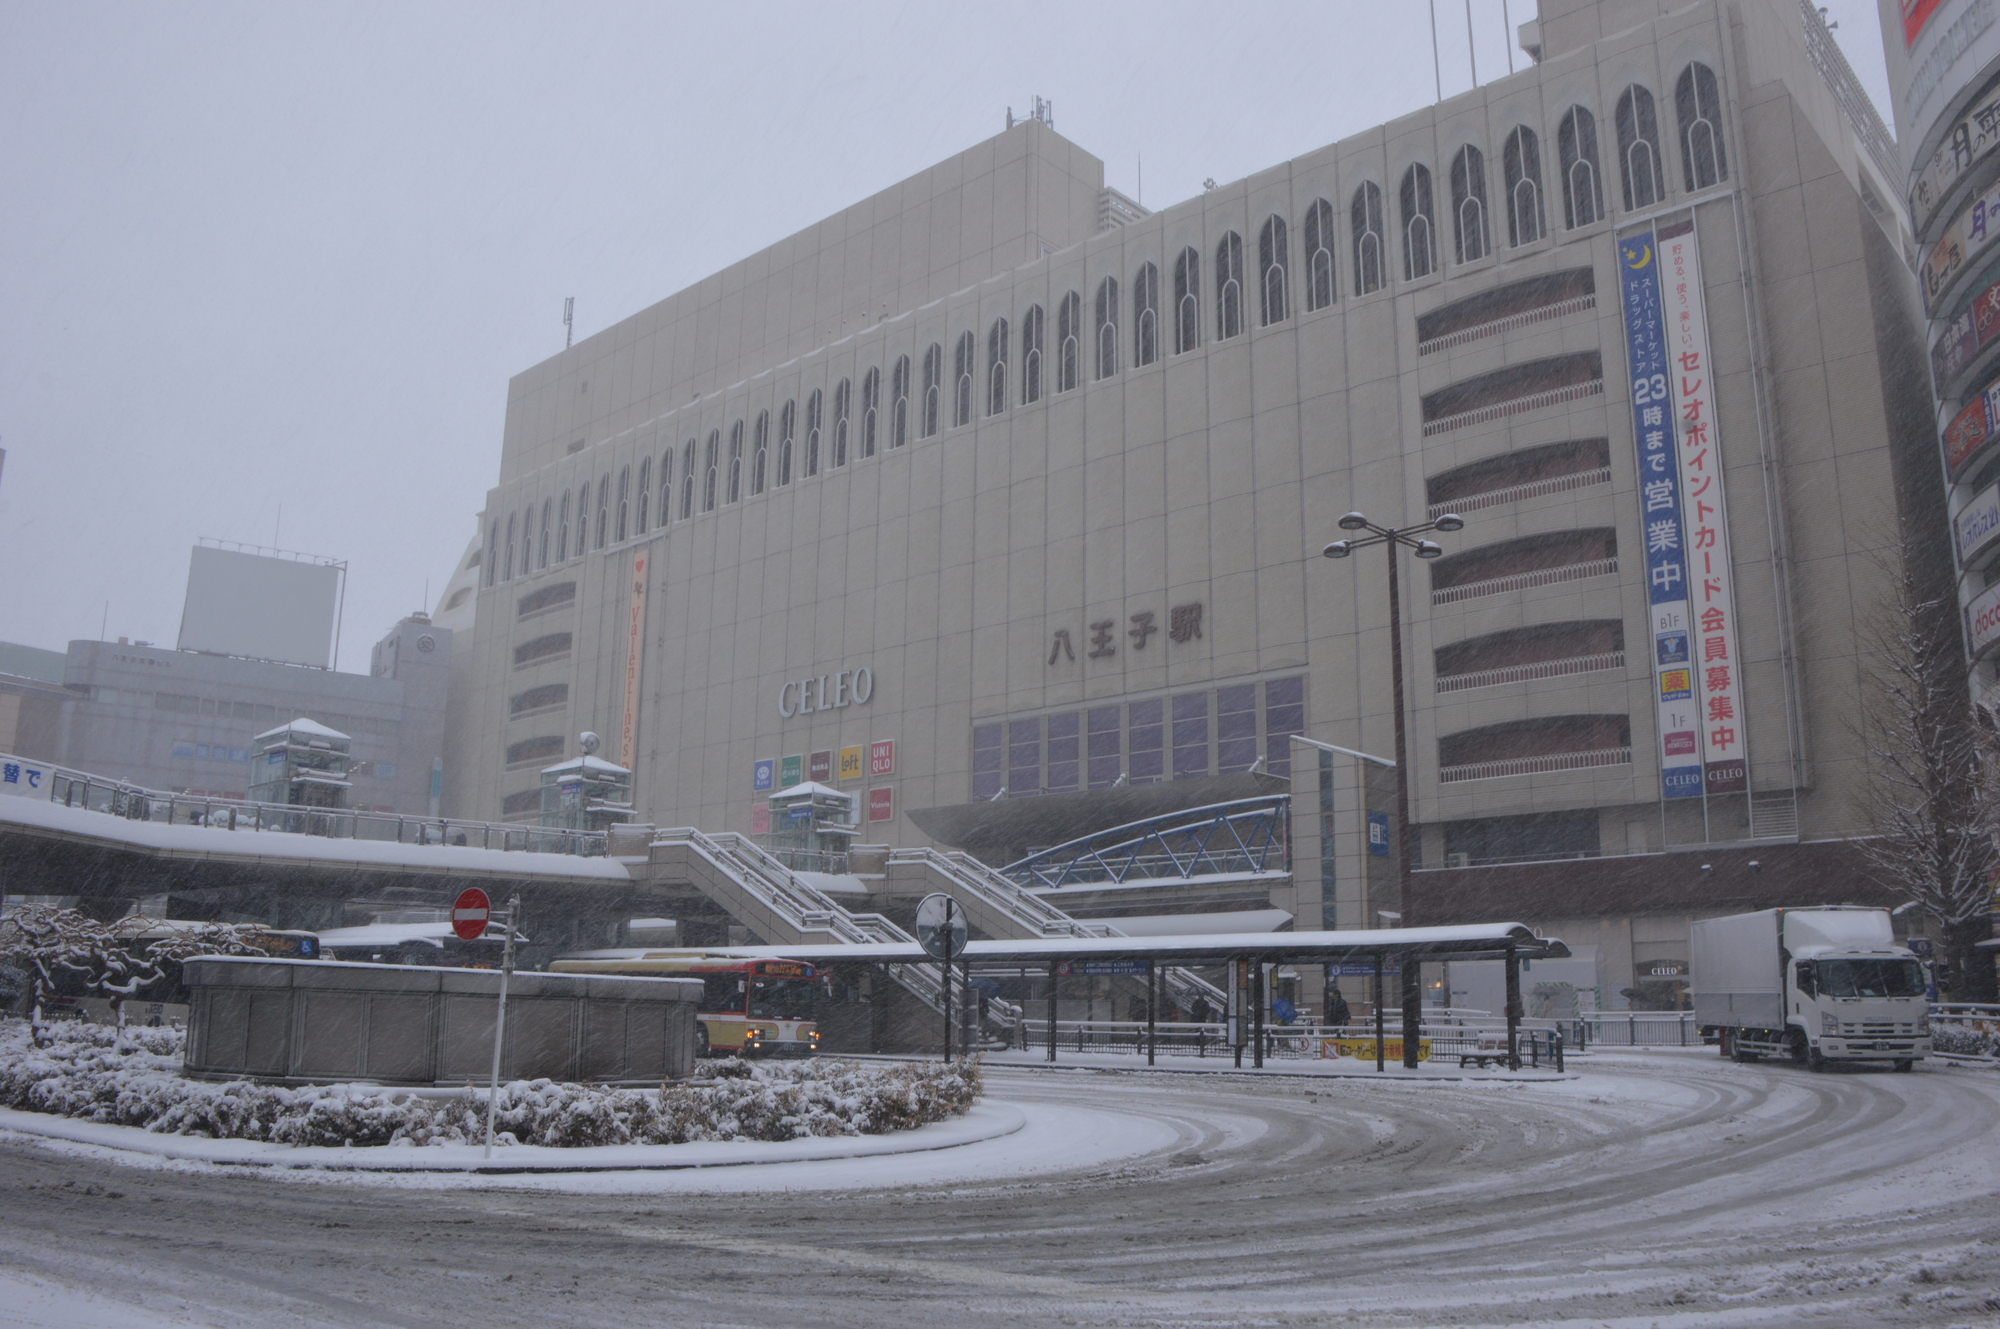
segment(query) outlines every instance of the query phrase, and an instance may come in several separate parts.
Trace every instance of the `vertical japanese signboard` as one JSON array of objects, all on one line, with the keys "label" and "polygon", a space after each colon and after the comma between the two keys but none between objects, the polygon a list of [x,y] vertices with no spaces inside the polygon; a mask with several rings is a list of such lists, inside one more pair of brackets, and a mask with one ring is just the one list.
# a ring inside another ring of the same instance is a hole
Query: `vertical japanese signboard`
[{"label": "vertical japanese signboard", "polygon": [[634,554],[631,573],[627,629],[627,651],[624,680],[623,714],[620,739],[620,765],[629,770],[633,767],[636,743],[636,712],[639,696],[647,597],[648,554],[642,550]]},{"label": "vertical japanese signboard", "polygon": [[1672,409],[1674,393],[1669,383],[1665,324],[1661,299],[1660,262],[1652,230],[1619,241],[1620,297],[1627,337],[1647,582],[1663,798],[1700,797],[1703,791],[1698,712],[1693,698],[1689,606],[1680,470],[1677,464]]},{"label": "vertical japanese signboard", "polygon": [[1692,657],[1704,761],[1704,787],[1709,794],[1739,793],[1747,791],[1747,731],[1722,464],[1702,278],[1692,218],[1658,228],[1658,242],[1667,326],[1669,375],[1679,436],[1678,467],[1684,502],[1689,594],[1696,648]]}]

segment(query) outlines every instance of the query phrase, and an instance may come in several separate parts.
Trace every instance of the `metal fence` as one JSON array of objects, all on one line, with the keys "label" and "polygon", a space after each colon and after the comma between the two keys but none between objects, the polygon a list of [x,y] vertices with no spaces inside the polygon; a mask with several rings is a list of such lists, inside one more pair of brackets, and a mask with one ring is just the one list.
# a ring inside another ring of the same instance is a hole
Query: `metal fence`
[{"label": "metal fence", "polygon": [[2000,1004],[1960,1003],[1933,1003],[1930,1008],[1930,1022],[1934,1053],[1958,1060],[1974,1060],[1987,1063],[2000,1062]]},{"label": "metal fence", "polygon": [[1646,1012],[1589,1012],[1563,1022],[1572,1050],[1582,1051],[1593,1045],[1612,1046],[1702,1046],[1704,1039],[1692,1011]]},{"label": "metal fence", "polygon": [[[1346,1025],[1302,1024],[1268,1027],[1263,1034],[1264,1061],[1375,1060],[1373,1023],[1351,1023]],[[1479,1022],[1424,1023],[1420,1037],[1433,1064],[1498,1063],[1507,1057],[1506,1022]],[[1056,1045],[1058,1052],[1144,1056],[1147,1052],[1149,1026],[1143,1022],[1098,1020],[1057,1020]],[[1153,1031],[1159,1056],[1234,1059],[1225,1024],[1162,1023]],[[1519,1029],[1519,1052],[1523,1065],[1560,1065],[1570,1042],[1554,1021],[1523,1021]],[[1048,1020],[1026,1018],[1011,1030],[1010,1046],[1025,1051],[1045,1050],[1050,1042]],[[1386,1062],[1400,1064],[1400,1014],[1385,1023]],[[1255,1050],[1246,1035],[1245,1059],[1254,1058]]]}]

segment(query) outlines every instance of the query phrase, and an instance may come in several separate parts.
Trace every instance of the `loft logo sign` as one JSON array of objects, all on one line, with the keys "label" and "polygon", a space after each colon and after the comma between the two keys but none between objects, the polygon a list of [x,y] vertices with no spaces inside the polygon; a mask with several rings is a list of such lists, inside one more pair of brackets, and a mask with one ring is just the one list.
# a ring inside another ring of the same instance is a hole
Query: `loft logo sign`
[{"label": "loft logo sign", "polygon": [[872,695],[874,681],[871,668],[861,668],[837,671],[831,674],[788,680],[781,685],[778,701],[779,715],[784,718],[866,704]]}]

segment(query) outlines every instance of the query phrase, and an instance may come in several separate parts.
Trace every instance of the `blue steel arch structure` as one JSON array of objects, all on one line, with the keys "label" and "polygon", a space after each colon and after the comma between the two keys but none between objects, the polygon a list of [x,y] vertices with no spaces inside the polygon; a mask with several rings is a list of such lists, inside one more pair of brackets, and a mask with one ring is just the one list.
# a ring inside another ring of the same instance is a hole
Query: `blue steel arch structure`
[{"label": "blue steel arch structure", "polygon": [[1038,852],[999,869],[1002,873],[1026,889],[1037,890],[1142,881],[1186,880],[1217,876],[1282,875],[1288,872],[1289,793],[1195,807],[1113,827]]}]

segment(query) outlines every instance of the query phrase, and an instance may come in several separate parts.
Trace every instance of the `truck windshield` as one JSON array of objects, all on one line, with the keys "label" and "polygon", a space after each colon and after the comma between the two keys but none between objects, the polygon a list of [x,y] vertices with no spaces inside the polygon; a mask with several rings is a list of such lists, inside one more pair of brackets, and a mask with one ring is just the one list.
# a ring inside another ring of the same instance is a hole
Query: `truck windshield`
[{"label": "truck windshield", "polygon": [[1816,966],[1820,994],[1833,997],[1917,997],[1925,994],[1926,986],[1920,963],[1914,960],[1849,960],[1821,961]]},{"label": "truck windshield", "polygon": [[813,1019],[815,999],[819,986],[815,979],[756,978],[751,992],[749,1014],[752,1018],[783,1019]]}]

